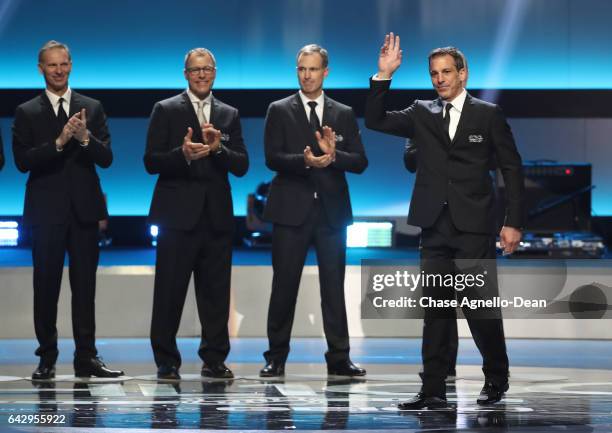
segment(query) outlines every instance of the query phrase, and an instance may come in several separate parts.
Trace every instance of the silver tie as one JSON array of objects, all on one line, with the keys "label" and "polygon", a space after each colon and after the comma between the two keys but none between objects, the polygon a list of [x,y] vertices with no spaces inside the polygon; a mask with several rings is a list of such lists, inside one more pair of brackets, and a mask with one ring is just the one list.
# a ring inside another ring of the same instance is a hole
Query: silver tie
[{"label": "silver tie", "polygon": [[205,101],[198,101],[197,104],[197,117],[200,124],[201,125],[208,123],[205,115],[204,112]]}]

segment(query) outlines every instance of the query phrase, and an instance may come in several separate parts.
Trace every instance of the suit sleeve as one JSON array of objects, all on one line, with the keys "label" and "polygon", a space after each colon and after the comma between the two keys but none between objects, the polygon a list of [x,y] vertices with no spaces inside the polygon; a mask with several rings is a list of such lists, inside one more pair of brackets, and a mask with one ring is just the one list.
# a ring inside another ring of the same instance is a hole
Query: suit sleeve
[{"label": "suit sleeve", "polygon": [[283,129],[281,115],[279,112],[280,108],[274,104],[271,104],[266,115],[264,131],[264,145],[266,165],[271,170],[281,173],[285,173],[304,176],[308,175],[309,171],[306,167],[303,154],[289,153],[285,151],[285,137],[283,133]]},{"label": "suit sleeve", "polygon": [[162,174],[172,176],[188,176],[188,169],[189,167],[182,151],[182,142],[171,142],[170,125],[170,120],[162,105],[158,102],[154,107],[150,119],[147,136],[146,148],[144,158],[144,164],[147,172],[151,174]]},{"label": "suit sleeve", "polygon": [[404,151],[404,164],[406,168],[410,173],[414,173],[417,171],[418,163],[417,155],[418,153],[418,149],[417,145],[413,142],[408,139]]},{"label": "suit sleeve", "polygon": [[391,80],[374,80],[370,79],[370,89],[366,98],[365,115],[365,123],[367,128],[386,133],[392,134],[398,136],[411,138],[414,134],[414,121],[413,119],[416,102],[406,109],[399,111],[386,111],[386,99],[390,86]]},{"label": "suit sleeve", "polygon": [[343,150],[336,150],[336,155],[335,160],[329,167],[341,170],[359,174],[363,172],[368,165],[368,161],[366,157],[365,152],[357,122],[353,110],[349,108],[345,115],[345,123],[347,127],[344,139],[345,140]]},{"label": "suit sleeve", "polygon": [[239,177],[244,176],[248,170],[249,162],[247,151],[243,139],[240,118],[238,110],[233,110],[232,116],[232,120],[229,127],[229,141],[225,144],[221,144],[223,150],[217,155],[213,155],[213,161],[217,164],[222,165],[226,170]]},{"label": "suit sleeve", "polygon": [[93,108],[91,114],[87,113],[87,126],[89,130],[89,137],[90,141],[88,146],[82,148],[90,157],[95,164],[103,168],[109,167],[113,160],[113,156],[111,148],[111,144],[110,135],[107,124],[107,119],[103,109],[102,105],[98,103]]},{"label": "suit sleeve", "polygon": [[35,122],[22,107],[18,107],[16,111],[13,126],[13,141],[12,145],[13,149],[14,160],[18,170],[24,173],[28,171],[37,170],[52,161],[63,157],[63,152],[57,152],[54,142],[34,142],[34,138],[32,131]]},{"label": "suit sleeve", "polygon": [[509,126],[500,108],[496,107],[491,124],[491,136],[493,140],[498,167],[502,174],[505,185],[505,214],[504,225],[520,229],[525,226],[524,197],[524,182],[521,157],[517,150],[513,135]]}]

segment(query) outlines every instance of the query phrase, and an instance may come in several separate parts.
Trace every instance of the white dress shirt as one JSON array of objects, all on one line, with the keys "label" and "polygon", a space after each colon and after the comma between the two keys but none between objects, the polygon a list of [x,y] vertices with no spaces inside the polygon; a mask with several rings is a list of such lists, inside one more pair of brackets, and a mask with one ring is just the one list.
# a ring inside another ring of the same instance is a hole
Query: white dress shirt
[{"label": "white dress shirt", "polygon": [[187,89],[187,93],[190,100],[192,104],[197,116],[198,110],[198,104],[202,101],[204,102],[203,112],[206,120],[210,124],[211,103],[212,99],[212,92],[210,92],[206,98],[202,100],[196,96],[190,89]]},{"label": "white dress shirt", "polygon": [[319,119],[319,125],[323,126],[323,121],[322,123],[323,118],[324,100],[324,95],[323,91],[315,100],[310,99],[300,90],[299,92],[300,98],[304,106],[308,120],[310,121],[310,117],[311,107],[307,104],[312,101],[317,102],[317,106],[315,107],[315,111]]},{"label": "white dress shirt", "polygon": [[450,117],[449,130],[449,135],[452,142],[456,133],[457,128],[463,108],[467,94],[466,90],[463,88],[461,93],[451,101],[443,101],[443,117],[446,112],[445,108],[448,103],[452,104],[452,107],[449,112]]},{"label": "white dress shirt", "polygon": [[59,109],[59,99],[62,98],[64,99],[63,108],[68,117],[70,111],[69,106],[70,108],[71,94],[71,90],[69,87],[61,97],[51,92],[47,89],[44,90],[50,102],[56,116],[57,116]]}]

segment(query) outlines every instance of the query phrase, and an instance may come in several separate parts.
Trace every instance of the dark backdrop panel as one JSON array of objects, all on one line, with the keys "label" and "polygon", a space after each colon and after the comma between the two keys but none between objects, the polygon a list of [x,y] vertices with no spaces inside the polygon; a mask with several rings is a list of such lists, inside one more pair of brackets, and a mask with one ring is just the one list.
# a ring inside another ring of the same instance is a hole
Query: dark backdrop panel
[{"label": "dark backdrop panel", "polygon": [[[148,211],[156,177],[145,173],[142,159],[148,122],[148,118],[110,118],[109,123],[115,162],[107,169],[98,169],[103,189],[107,195],[111,215],[145,215]],[[401,160],[403,152],[403,140],[366,130],[360,121],[370,163],[367,173],[360,176],[349,174],[348,178],[352,192],[352,202],[357,215],[363,216],[382,215],[406,215],[412,182],[412,176],[404,170]],[[250,169],[246,176],[240,178],[230,177],[234,200],[234,208],[237,215],[245,215],[247,195],[254,191],[260,182],[272,180],[273,173],[266,168],[263,147],[263,118],[242,118],[244,136],[250,158]],[[5,118],[0,121],[8,165],[0,173],[0,215],[21,215],[27,175],[17,171],[12,160],[10,129],[12,119]],[[393,183],[389,184],[391,172]]]},{"label": "dark backdrop panel", "polygon": [[[525,160],[545,159],[566,162],[593,163],[593,215],[612,215],[612,172],[610,168],[612,164],[612,119],[548,119],[509,119],[521,153]],[[355,214],[359,216],[395,216],[406,215],[414,180],[414,176],[405,171],[402,160],[404,140],[365,129],[360,118],[361,132],[370,164],[363,175],[348,175]],[[148,118],[111,118],[109,123],[112,136],[115,161],[109,169],[99,171],[104,189],[108,195],[109,208],[112,215],[145,215],[148,211],[155,178],[145,172],[142,161]],[[263,151],[263,118],[243,118],[243,130],[251,161],[251,167],[245,178],[231,178],[236,214],[245,215],[247,194],[254,191],[259,182],[270,180],[274,174],[265,167]],[[0,174],[0,215],[17,215],[22,213],[24,188],[27,175],[19,173],[12,162],[10,127],[12,118],[1,118],[0,123],[5,144],[7,164]]]}]

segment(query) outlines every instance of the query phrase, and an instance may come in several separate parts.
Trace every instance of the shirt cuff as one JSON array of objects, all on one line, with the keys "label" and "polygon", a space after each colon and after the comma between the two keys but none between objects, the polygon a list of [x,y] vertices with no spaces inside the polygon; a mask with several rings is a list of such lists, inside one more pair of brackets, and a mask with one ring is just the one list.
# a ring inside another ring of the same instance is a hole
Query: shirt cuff
[{"label": "shirt cuff", "polygon": [[380,78],[379,79],[378,74],[375,74],[372,78],[373,81],[391,81],[391,78]]}]

